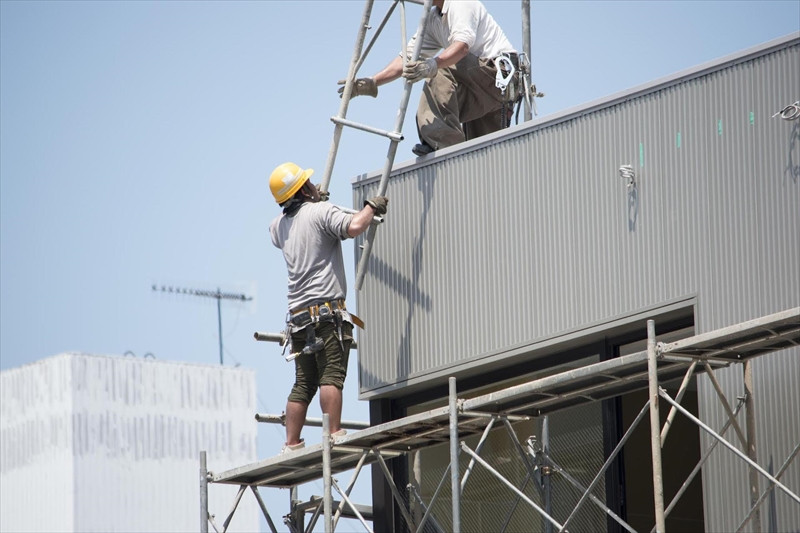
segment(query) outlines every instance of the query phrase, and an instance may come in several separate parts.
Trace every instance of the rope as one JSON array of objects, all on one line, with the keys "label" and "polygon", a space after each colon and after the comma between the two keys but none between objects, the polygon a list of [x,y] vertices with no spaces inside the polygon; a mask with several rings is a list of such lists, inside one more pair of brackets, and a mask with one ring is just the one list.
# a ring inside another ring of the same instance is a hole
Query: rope
[{"label": "rope", "polygon": [[785,120],[797,120],[800,116],[800,101],[796,101],[795,103],[788,105],[778,112],[774,114],[771,118],[778,116]]}]

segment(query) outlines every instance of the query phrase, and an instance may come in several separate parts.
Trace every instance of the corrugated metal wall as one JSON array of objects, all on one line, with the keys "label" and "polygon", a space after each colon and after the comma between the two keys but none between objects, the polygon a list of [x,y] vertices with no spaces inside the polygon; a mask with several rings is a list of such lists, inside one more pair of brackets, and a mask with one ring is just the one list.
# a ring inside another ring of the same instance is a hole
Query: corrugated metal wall
[{"label": "corrugated metal wall", "polygon": [[[445,150],[429,161],[398,166],[387,190],[392,202],[387,224],[380,227],[364,286],[358,294],[358,311],[369,323],[359,338],[360,386],[362,398],[399,395],[408,384],[420,384],[445,371],[455,375],[471,364],[497,365],[512,349],[535,344],[558,334],[685,298],[695,298],[696,331],[700,333],[797,306],[800,302],[800,124],[772,116],[800,96],[800,37],[796,35],[589,105]],[[799,350],[755,361],[758,414],[765,453],[783,460],[800,434],[796,405],[800,405]],[[705,479],[707,528],[726,531],[736,526],[722,502],[729,502],[729,479]],[[700,379],[700,415],[720,428],[722,412],[706,379]],[[354,184],[355,206],[377,190],[376,175],[369,175]],[[723,372],[720,378],[733,395],[741,393],[741,368]],[[742,469],[737,460],[724,456],[708,471],[719,473]],[[632,164],[637,186],[629,189],[617,173],[622,164]],[[800,512],[777,501],[793,523],[778,526],[800,528]],[[795,488],[800,486],[800,469],[796,465],[785,474]],[[780,391],[773,385],[780,380],[792,380]]]}]

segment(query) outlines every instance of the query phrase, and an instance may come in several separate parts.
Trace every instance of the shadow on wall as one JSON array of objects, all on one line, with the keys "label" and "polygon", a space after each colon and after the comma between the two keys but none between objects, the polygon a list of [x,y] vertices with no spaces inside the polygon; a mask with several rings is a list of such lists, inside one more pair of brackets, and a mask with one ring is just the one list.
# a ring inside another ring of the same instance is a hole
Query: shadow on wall
[{"label": "shadow on wall", "polygon": [[786,181],[787,176],[796,185],[800,179],[800,121],[794,123],[794,125],[789,136],[788,159],[786,168],[784,170],[784,181]]},{"label": "shadow on wall", "polygon": [[420,305],[428,312],[431,308],[431,302],[429,296],[425,295],[424,299],[418,302],[417,297],[418,284],[421,271],[428,216],[436,182],[436,174],[433,167],[428,167],[427,172],[422,172],[418,178],[418,188],[422,196],[423,208],[420,218],[420,223],[415,244],[412,253],[412,273],[411,286],[415,288],[413,300],[408,301],[408,309],[403,334],[397,351],[396,376],[401,379],[406,378],[410,372],[410,350],[412,334],[411,326],[416,306]]},{"label": "shadow on wall", "polygon": [[[396,354],[396,379],[401,380],[407,378],[410,373],[410,354],[413,332],[411,327],[417,307],[425,311],[430,311],[432,305],[430,296],[419,289],[419,280],[423,264],[424,248],[428,218],[437,178],[433,168],[429,167],[418,175],[418,188],[422,197],[423,207],[420,217],[419,227],[416,233],[415,243],[411,252],[412,272],[410,280],[373,254],[370,260],[373,264],[371,270],[384,285],[407,299],[407,311],[405,323],[401,339]],[[408,287],[412,288],[409,296]]]},{"label": "shadow on wall", "polygon": [[638,217],[639,207],[639,200],[638,187],[635,183],[628,188],[628,228],[630,233],[636,230],[636,222]]}]

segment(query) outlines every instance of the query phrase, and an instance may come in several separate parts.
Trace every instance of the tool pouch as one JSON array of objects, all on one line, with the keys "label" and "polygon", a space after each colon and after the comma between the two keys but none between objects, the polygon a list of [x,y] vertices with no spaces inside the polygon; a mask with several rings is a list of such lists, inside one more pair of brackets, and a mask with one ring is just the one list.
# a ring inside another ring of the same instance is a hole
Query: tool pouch
[{"label": "tool pouch", "polygon": [[295,331],[303,329],[314,322],[311,313],[307,310],[297,313],[291,316],[289,321],[293,327]]}]

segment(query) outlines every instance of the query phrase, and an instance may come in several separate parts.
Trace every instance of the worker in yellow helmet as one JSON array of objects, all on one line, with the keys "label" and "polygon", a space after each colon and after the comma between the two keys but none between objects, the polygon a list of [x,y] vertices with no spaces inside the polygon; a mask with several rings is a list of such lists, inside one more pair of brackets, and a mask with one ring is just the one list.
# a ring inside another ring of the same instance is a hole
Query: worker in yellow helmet
[{"label": "worker in yellow helmet", "polygon": [[412,83],[425,80],[416,118],[420,142],[411,149],[419,156],[508,127],[513,106],[519,97],[518,54],[502,30],[481,2],[476,0],[432,0],[433,7],[427,15],[425,31],[422,36],[414,35],[407,45],[406,55],[410,61],[417,37],[422,40],[419,60],[404,64],[402,56],[396,57],[382,70],[373,76],[354,80],[351,96],[366,95],[376,97],[380,86],[402,77]]},{"label": "worker in yellow helmet", "polygon": [[290,335],[295,365],[295,381],[288,398],[286,409],[286,439],[282,454],[305,446],[301,434],[309,404],[319,388],[321,411],[329,416],[331,434],[340,436],[346,433],[341,427],[342,391],[346,375],[354,321],[359,321],[346,310],[345,299],[347,289],[342,252],[341,240],[358,236],[368,228],[374,216],[386,214],[388,199],[381,195],[365,202],[363,209],[354,214],[346,213],[333,204],[321,200],[319,190],[309,180],[313,172],[288,161],[276,167],[269,179],[271,193],[284,211],[269,224],[272,243],[282,250],[288,271],[288,314],[287,331]]}]

